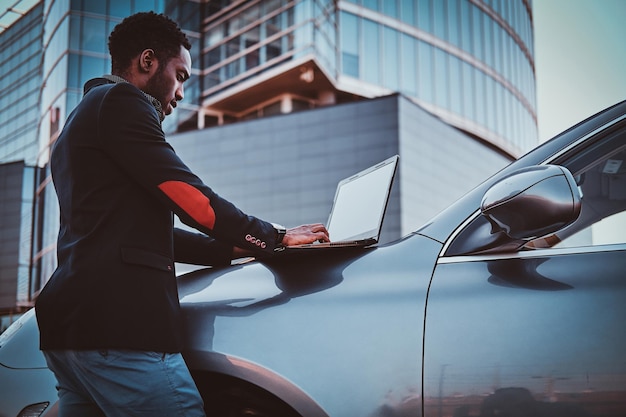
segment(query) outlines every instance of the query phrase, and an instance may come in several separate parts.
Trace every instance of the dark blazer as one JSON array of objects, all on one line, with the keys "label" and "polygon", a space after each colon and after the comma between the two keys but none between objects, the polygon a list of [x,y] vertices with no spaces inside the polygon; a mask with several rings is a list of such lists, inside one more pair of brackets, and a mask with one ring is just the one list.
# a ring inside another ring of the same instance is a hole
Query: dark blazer
[{"label": "dark blazer", "polygon": [[[149,97],[130,83],[115,83],[101,77],[87,83],[82,101],[70,115],[52,151],[50,163],[52,176],[60,207],[60,229],[57,247],[58,267],[36,300],[36,310],[40,331],[41,349],[134,349],[178,353],[182,347],[182,330],[174,265],[175,261],[207,265],[228,264],[234,246],[272,253],[276,244],[275,230],[271,224],[245,214],[215,193],[187,168],[165,140],[158,114]],[[173,228],[173,213],[182,221],[203,233],[193,233]]]}]

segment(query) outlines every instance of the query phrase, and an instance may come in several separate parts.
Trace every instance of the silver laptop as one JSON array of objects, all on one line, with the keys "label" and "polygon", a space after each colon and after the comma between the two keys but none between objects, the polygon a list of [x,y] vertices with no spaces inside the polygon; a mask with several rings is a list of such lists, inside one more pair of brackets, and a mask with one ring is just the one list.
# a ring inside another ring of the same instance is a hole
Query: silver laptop
[{"label": "silver laptop", "polygon": [[395,155],[338,183],[332,208],[326,225],[332,242],[316,243],[291,246],[284,249],[289,251],[303,249],[348,246],[368,246],[378,242],[384,217],[397,167],[399,156]]}]

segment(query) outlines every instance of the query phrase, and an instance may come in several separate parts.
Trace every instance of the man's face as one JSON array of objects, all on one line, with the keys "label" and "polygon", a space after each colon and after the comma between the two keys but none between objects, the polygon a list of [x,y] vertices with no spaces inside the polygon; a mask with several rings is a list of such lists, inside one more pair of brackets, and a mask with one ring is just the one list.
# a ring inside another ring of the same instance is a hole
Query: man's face
[{"label": "man's face", "polygon": [[148,81],[145,88],[145,92],[157,99],[161,104],[164,115],[170,115],[178,102],[184,98],[184,91],[183,84],[190,77],[191,65],[191,57],[189,51],[181,46],[179,54],[164,63],[159,61],[157,70],[154,74]]}]

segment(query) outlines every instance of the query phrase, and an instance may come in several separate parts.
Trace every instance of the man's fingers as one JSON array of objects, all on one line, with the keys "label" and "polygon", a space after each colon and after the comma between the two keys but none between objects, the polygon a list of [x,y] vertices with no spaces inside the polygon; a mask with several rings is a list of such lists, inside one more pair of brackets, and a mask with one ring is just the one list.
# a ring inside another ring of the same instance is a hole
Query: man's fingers
[{"label": "man's fingers", "polygon": [[283,239],[283,243],[288,246],[296,244],[303,244],[312,243],[316,241],[324,242],[328,242],[330,241],[328,232],[325,226],[322,223],[303,225],[288,229],[285,238]]}]

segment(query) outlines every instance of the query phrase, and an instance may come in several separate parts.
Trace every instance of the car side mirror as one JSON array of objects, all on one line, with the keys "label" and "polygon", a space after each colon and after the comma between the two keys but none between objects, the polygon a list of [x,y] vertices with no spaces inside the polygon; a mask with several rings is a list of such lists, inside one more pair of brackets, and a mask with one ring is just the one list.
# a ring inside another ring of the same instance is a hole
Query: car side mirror
[{"label": "car side mirror", "polygon": [[542,165],[529,167],[516,171],[496,183],[485,192],[480,207],[481,213],[489,222],[491,226],[491,234],[503,233],[514,240],[527,241],[556,232],[574,222],[578,217],[581,211],[581,197],[579,189],[573,176],[566,168],[556,165]]}]

